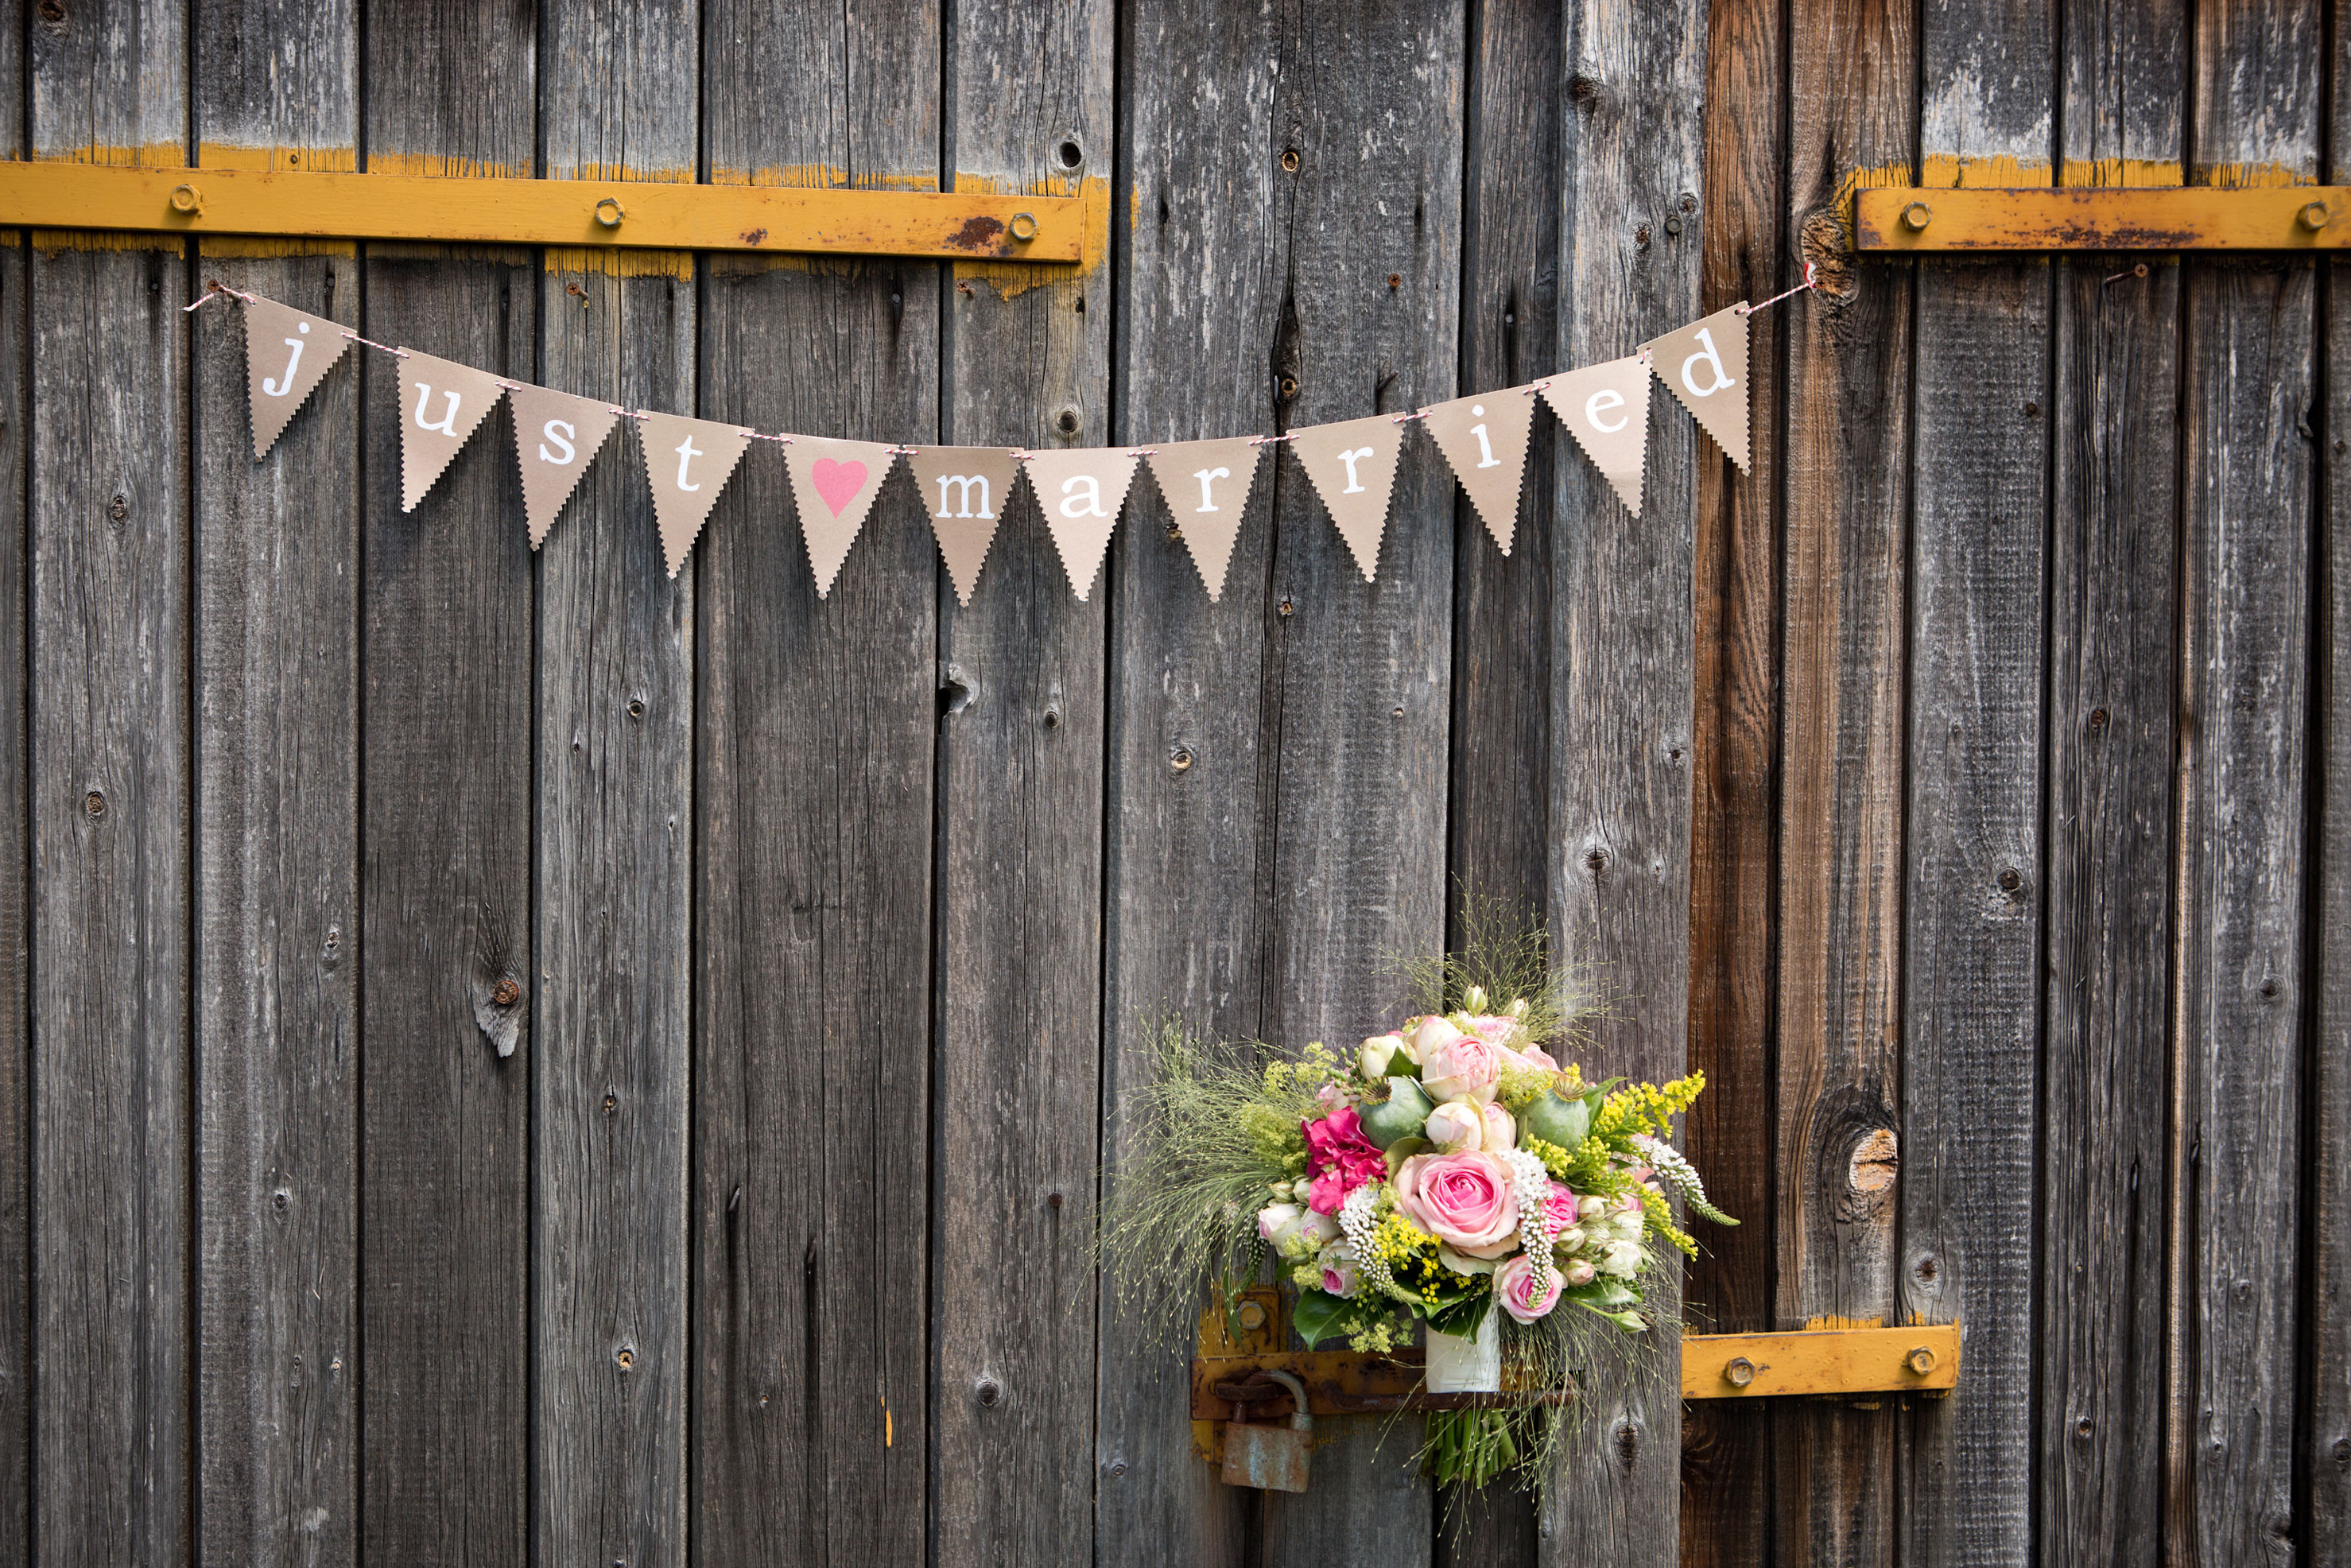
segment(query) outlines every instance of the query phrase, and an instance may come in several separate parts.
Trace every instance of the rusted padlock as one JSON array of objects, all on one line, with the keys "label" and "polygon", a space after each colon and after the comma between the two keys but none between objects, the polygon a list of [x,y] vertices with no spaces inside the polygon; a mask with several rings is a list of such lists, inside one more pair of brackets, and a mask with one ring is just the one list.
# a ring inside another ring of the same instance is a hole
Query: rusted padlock
[{"label": "rusted padlock", "polygon": [[1297,1377],[1287,1372],[1267,1369],[1255,1375],[1276,1382],[1289,1392],[1295,1406],[1287,1427],[1235,1421],[1226,1425],[1222,1479],[1226,1484],[1292,1492],[1305,1492],[1313,1443],[1311,1417],[1304,1388]]}]

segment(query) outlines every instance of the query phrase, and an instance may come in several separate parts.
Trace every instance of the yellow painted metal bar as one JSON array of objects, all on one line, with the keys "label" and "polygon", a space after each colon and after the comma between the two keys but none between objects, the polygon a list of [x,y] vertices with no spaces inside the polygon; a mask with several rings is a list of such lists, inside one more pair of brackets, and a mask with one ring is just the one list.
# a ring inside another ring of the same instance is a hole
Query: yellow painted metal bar
[{"label": "yellow painted metal bar", "polygon": [[1864,189],[1855,193],[1855,246],[1861,252],[1951,252],[2285,250],[2334,250],[2351,244],[2351,187],[2303,185],[2262,188],[2065,186],[2015,189],[1914,188]]},{"label": "yellow painted metal bar", "polygon": [[1849,1328],[1773,1333],[1685,1335],[1682,1346],[1682,1395],[1687,1400],[1946,1390],[1957,1385],[1962,1338],[1959,1324],[1886,1328]]},{"label": "yellow painted metal bar", "polygon": [[403,240],[582,247],[897,256],[1075,264],[1084,256],[1086,204],[1081,198],[996,193],[460,177],[260,170],[111,167],[61,162],[0,162],[0,226],[255,235],[293,239]]}]

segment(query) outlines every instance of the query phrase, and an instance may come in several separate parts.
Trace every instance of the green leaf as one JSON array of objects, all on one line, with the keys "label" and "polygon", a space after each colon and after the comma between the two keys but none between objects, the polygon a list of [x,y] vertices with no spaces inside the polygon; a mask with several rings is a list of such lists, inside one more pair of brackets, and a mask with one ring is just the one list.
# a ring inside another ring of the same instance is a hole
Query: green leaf
[{"label": "green leaf", "polygon": [[1479,1292],[1428,1312],[1427,1320],[1433,1329],[1462,1338],[1474,1338],[1481,1328],[1492,1301],[1490,1291]]},{"label": "green leaf", "polygon": [[1308,1289],[1301,1291],[1292,1315],[1292,1326],[1310,1350],[1321,1340],[1336,1333],[1337,1321],[1349,1312],[1353,1303],[1318,1289]]},{"label": "green leaf", "polygon": [[1613,1309],[1631,1305],[1639,1301],[1639,1295],[1622,1281],[1602,1277],[1583,1286],[1570,1288],[1563,1291],[1566,1298],[1598,1310]]}]

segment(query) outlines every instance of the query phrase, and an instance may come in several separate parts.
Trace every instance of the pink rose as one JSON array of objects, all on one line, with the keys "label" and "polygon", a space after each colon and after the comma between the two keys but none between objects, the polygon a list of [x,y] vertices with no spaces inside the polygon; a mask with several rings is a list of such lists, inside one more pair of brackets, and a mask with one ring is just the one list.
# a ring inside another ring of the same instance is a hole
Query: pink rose
[{"label": "pink rose", "polygon": [[1353,1246],[1343,1241],[1326,1247],[1321,1256],[1322,1287],[1326,1293],[1341,1297],[1353,1296],[1361,1282]]},{"label": "pink rose", "polygon": [[1499,1103],[1486,1103],[1481,1107],[1486,1127],[1483,1148],[1489,1152],[1499,1153],[1513,1148],[1515,1144],[1515,1122],[1510,1113]]},{"label": "pink rose", "polygon": [[1301,1124],[1309,1148],[1310,1208],[1320,1215],[1336,1215],[1347,1194],[1358,1186],[1384,1179],[1386,1168],[1384,1154],[1364,1135],[1356,1110],[1343,1105],[1322,1119]]},{"label": "pink rose", "polygon": [[1592,1283],[1596,1275],[1596,1268],[1591,1261],[1579,1258],[1571,1261],[1565,1276],[1566,1284],[1571,1288],[1578,1288]]},{"label": "pink rose", "polygon": [[1487,1147],[1484,1109],[1479,1103],[1463,1095],[1437,1107],[1426,1119],[1423,1134],[1443,1153],[1474,1152]]},{"label": "pink rose", "polygon": [[1559,1067],[1557,1061],[1540,1047],[1530,1044],[1521,1049],[1499,1047],[1505,1065],[1557,1073]]},{"label": "pink rose", "polygon": [[1405,1159],[1393,1181],[1397,1206],[1416,1226],[1470,1257],[1497,1259],[1514,1246],[1518,1217],[1509,1166],[1497,1155],[1481,1151],[1454,1155],[1416,1155]]},{"label": "pink rose", "polygon": [[1557,1304],[1566,1280],[1557,1268],[1547,1266],[1539,1278],[1530,1257],[1521,1251],[1500,1263],[1495,1271],[1493,1288],[1497,1300],[1512,1317],[1522,1323],[1533,1322],[1548,1314]]},{"label": "pink rose", "polygon": [[1423,1084],[1431,1097],[1446,1101],[1464,1094],[1481,1102],[1493,1099],[1503,1062],[1499,1050],[1477,1036],[1455,1034],[1453,1038],[1423,1051]]},{"label": "pink rose", "polygon": [[1544,1213],[1552,1234],[1556,1236],[1579,1224],[1580,1202],[1578,1196],[1563,1184],[1552,1183],[1544,1200]]}]

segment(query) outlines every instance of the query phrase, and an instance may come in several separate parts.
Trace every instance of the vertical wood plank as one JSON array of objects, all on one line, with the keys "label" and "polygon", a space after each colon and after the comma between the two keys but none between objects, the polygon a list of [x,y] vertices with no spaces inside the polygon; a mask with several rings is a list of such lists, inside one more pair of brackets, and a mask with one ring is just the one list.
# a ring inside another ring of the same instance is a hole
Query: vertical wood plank
[{"label": "vertical wood plank", "polygon": [[[518,1565],[526,1560],[531,1491],[528,1320],[530,1074],[532,572],[507,416],[488,420],[413,514],[400,511],[400,400],[394,362],[371,350],[360,355],[361,559],[361,1557],[374,1568],[436,1562]],[[364,134],[371,168],[420,172],[530,174],[534,162],[535,29],[528,17],[458,5],[401,16],[376,5],[363,15]],[[521,379],[533,376],[538,281],[528,253],[373,246],[363,266],[364,333]]]},{"label": "vertical wood plank", "polygon": [[[1107,594],[1078,601],[1027,488],[1007,501],[972,603],[949,609],[942,578],[940,648],[946,707],[939,745],[938,902],[932,1322],[935,1391],[931,1491],[939,1563],[1043,1561],[1081,1553],[1092,1527],[1096,1307],[1091,1252],[1098,1152]],[[1060,4],[954,8],[946,49],[948,167],[959,188],[1101,193],[1113,163],[1114,9],[1101,0]],[[941,439],[963,444],[1065,446],[1107,439],[1112,277],[1107,271],[1108,203],[1096,197],[1088,264],[1073,277],[957,264],[945,298]]]},{"label": "vertical wood plank", "polygon": [[[542,1061],[534,1080],[534,1378],[538,1445],[536,1552],[549,1562],[675,1568],[684,1562],[688,1324],[685,1260],[693,812],[695,559],[671,579],[657,532],[640,428],[625,419],[542,547],[538,602],[536,949]],[[697,172],[699,10],[695,1],[565,0],[544,16],[543,156],[548,178],[692,180]],[[634,409],[696,411],[695,260],[684,253],[549,254],[540,284],[543,384]]]},{"label": "vertical wood plank", "polygon": [[[2173,1200],[2173,1469],[2166,1500],[2169,1552],[2214,1563],[2282,1562],[2289,1557],[2298,1361],[2297,1173],[2302,1167],[2302,936],[2310,552],[2315,472],[2304,434],[2314,395],[2315,273],[2309,258],[2196,259],[2187,263],[2179,758],[2173,1056],[2179,1105]],[[2322,19],[2315,3],[2199,7],[2194,19],[2190,181],[2224,184],[2308,183],[2317,172]]]},{"label": "vertical wood plank", "polygon": [[[194,521],[198,770],[196,1012],[200,1343],[198,1509],[204,1560],[262,1565],[354,1563],[357,1550],[358,664],[359,366],[335,368],[265,460],[252,456],[241,308],[219,300],[195,316]],[[355,162],[358,23],[351,5],[266,3],[208,7],[196,26],[195,132],[203,166],[348,168]],[[353,246],[211,241],[198,247],[202,273],[332,319],[358,322],[358,267]]]},{"label": "vertical wood plank", "polygon": [[[33,1147],[36,1545],[44,1564],[180,1561],[190,1554],[189,1011],[190,772],[186,332],[180,313],[188,271],[179,244],[47,233],[34,235],[30,295],[30,391]],[[182,7],[162,4],[120,17],[72,13],[28,30],[32,156],[115,163],[179,164],[186,148],[185,31]]]},{"label": "vertical wood plank", "polygon": [[[1907,870],[1903,1014],[1900,1321],[1965,1324],[1967,1382],[1950,1398],[1910,1401],[1902,1430],[1901,1561],[1937,1564],[2012,1563],[2032,1555],[2035,1198],[2040,1030],[2042,768],[2051,267],[2044,257],[1980,262],[1927,261],[1916,279]],[[2054,8],[2045,0],[1931,0],[1921,16],[1923,183],[1931,187],[2045,185],[2052,180]]]},{"label": "vertical wood plank", "polygon": [[[1778,1004],[1778,1319],[1787,1328],[1825,1319],[1884,1321],[1894,1308],[1902,836],[1903,661],[1907,573],[1906,530],[1912,274],[1907,262],[1856,264],[1844,249],[1853,183],[1910,184],[1917,64],[1911,8],[1867,0],[1834,0],[1791,22],[1788,221],[1797,257],[1820,263],[1823,287],[1785,316],[1789,394],[1782,484],[1785,538]],[[1891,1413],[1809,1403],[1777,1411],[1775,1556],[1791,1563],[1889,1561],[1893,1551]]]},{"label": "vertical wood plank", "polygon": [[27,712],[31,651],[26,599],[27,527],[26,444],[30,395],[27,348],[27,259],[22,235],[0,232],[0,382],[8,400],[0,419],[0,963],[6,972],[0,976],[0,1558],[30,1563],[34,1487],[32,1377],[33,1257],[31,1173],[30,852],[31,804]]},{"label": "vertical wood plank", "polygon": [[[818,601],[783,463],[755,449],[722,497],[701,549],[696,801],[699,819],[694,1173],[694,1544],[705,1568],[756,1568],[788,1560],[921,1561],[927,1517],[930,878],[936,653],[935,551],[925,514],[904,477],[888,482],[827,600]],[[709,5],[705,89],[713,180],[935,187],[939,150],[937,6],[917,0],[776,26],[754,5]],[[939,270],[931,263],[711,260],[706,277],[701,358],[705,414],[758,427],[829,436],[925,438],[937,420]]]},{"label": "vertical wood plank", "polygon": [[[2043,1069],[2039,1257],[2037,1538],[2053,1563],[2155,1561],[2160,1552],[2162,1448],[2149,1437],[2162,1421],[2167,1165],[2170,837],[2176,663],[2179,267],[2157,258],[2079,256],[2057,264],[2053,464]],[[2060,183],[2071,184],[2179,183],[2185,93],[2184,5],[2122,0],[2062,8]],[[2114,277],[2145,259],[2148,275]]]},{"label": "vertical wood plank", "polygon": [[[1685,1137],[1714,1201],[1742,1221],[1738,1229],[1709,1228],[1689,1271],[1685,1313],[1699,1332],[1765,1331],[1773,1326],[1774,1146],[1766,1128],[1774,1084],[1772,1003],[1779,747],[1781,350],[1786,314],[1811,308],[1804,299],[1766,309],[1750,319],[1751,475],[1699,446],[1694,575],[1694,706],[1691,851],[1689,1067],[1706,1073],[1708,1088],[1689,1114]],[[1708,8],[1700,310],[1776,295],[1787,281],[1783,136],[1787,114],[1786,18],[1777,0],[1722,0]],[[1757,1564],[1769,1553],[1772,1467],[1769,1406],[1707,1400],[1684,1406],[1680,1558],[1690,1568]]]}]

